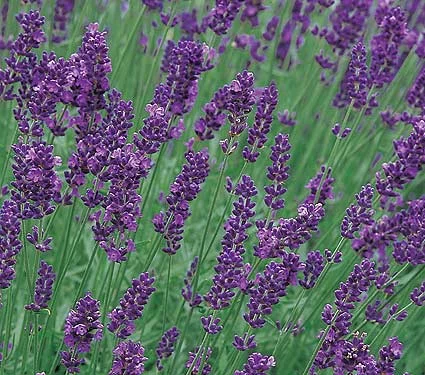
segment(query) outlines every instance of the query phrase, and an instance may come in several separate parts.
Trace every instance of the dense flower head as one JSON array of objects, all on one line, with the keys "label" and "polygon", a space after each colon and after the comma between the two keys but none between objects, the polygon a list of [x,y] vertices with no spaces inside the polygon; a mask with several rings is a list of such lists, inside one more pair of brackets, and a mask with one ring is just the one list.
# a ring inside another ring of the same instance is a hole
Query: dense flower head
[{"label": "dense flower head", "polygon": [[333,189],[333,184],[335,180],[333,177],[331,177],[332,170],[323,165],[322,165],[319,172],[313,177],[305,187],[310,190],[310,194],[305,198],[304,203],[310,204],[315,203],[321,203],[323,206],[327,200],[331,200],[334,198]]},{"label": "dense flower head", "polygon": [[245,332],[243,336],[239,336],[235,335],[232,344],[237,350],[241,351],[245,351],[247,350],[256,348],[257,344],[255,341],[255,336],[253,335],[247,335],[249,334]]},{"label": "dense flower head", "polygon": [[248,358],[247,362],[244,366],[243,371],[236,370],[233,375],[266,375],[271,368],[275,366],[275,360],[273,356],[269,356],[258,353],[252,353]]},{"label": "dense flower head", "polygon": [[13,44],[12,48],[14,53],[15,53],[19,56],[25,56],[30,57],[31,50],[40,47],[41,43],[45,42],[46,38],[42,28],[46,19],[40,15],[39,11],[34,11],[32,10],[28,13],[22,13],[18,14],[16,18],[22,29],[22,32],[18,36],[18,37]]},{"label": "dense flower head", "polygon": [[198,90],[198,80],[201,73],[213,67],[205,57],[209,52],[208,47],[204,44],[197,42],[184,40],[180,40],[177,44],[169,39],[165,52],[161,67],[162,71],[167,73],[166,85],[170,94],[168,106],[170,112],[174,115],[181,115],[190,111],[195,101]]},{"label": "dense flower head", "polygon": [[267,169],[267,178],[270,180],[271,184],[265,186],[265,191],[266,193],[264,199],[266,205],[270,208],[275,211],[283,208],[285,203],[281,197],[287,191],[283,184],[289,177],[288,171],[290,167],[286,164],[290,158],[289,151],[291,147],[288,136],[281,133],[275,136],[275,142],[271,149],[270,159],[273,163]]},{"label": "dense flower head", "polygon": [[170,187],[170,192],[166,199],[168,206],[166,213],[162,212],[154,216],[153,221],[156,232],[163,234],[166,241],[166,246],[162,250],[171,255],[176,253],[181,245],[181,240],[183,239],[184,223],[190,215],[189,206],[189,202],[196,198],[201,189],[201,185],[205,180],[209,172],[208,160],[209,156],[207,150],[205,149],[198,152],[189,151],[185,153],[186,162],[183,166],[181,172]]},{"label": "dense flower head", "polygon": [[267,140],[267,134],[269,133],[273,119],[272,114],[277,105],[278,99],[278,91],[274,82],[272,82],[269,86],[265,88],[261,96],[257,107],[257,111],[255,117],[255,121],[252,127],[248,131],[248,141],[249,146],[245,146],[243,150],[243,157],[249,162],[255,162],[259,156],[259,149],[263,148]]},{"label": "dense flower head", "polygon": [[56,276],[53,270],[53,266],[42,260],[38,271],[38,277],[36,281],[34,296],[34,302],[24,307],[28,310],[31,310],[37,312],[48,307],[48,303],[51,299],[53,288],[53,284]]},{"label": "dense flower head", "polygon": [[252,288],[248,291],[250,298],[247,306],[250,311],[244,314],[244,319],[254,328],[264,327],[266,321],[264,316],[272,314],[272,307],[278,303],[280,298],[284,297],[287,293],[287,287],[290,285],[296,285],[298,272],[304,268],[297,255],[292,253],[283,253],[281,259],[283,263],[278,263],[272,262],[267,265],[263,273],[257,274]]},{"label": "dense flower head", "polygon": [[144,355],[144,348],[140,343],[129,340],[120,342],[113,350],[113,360],[112,367],[108,375],[141,375],[144,371],[144,362],[148,359]]},{"label": "dense flower head", "polygon": [[238,14],[244,2],[243,0],[216,0],[215,7],[211,9],[210,13],[208,15],[209,26],[217,35],[221,35],[226,34],[231,27],[234,20]]},{"label": "dense flower head", "polygon": [[184,280],[184,287],[181,292],[184,299],[192,307],[198,306],[202,301],[202,297],[199,293],[194,294],[193,291],[192,281],[195,275],[198,270],[199,257],[196,256],[191,263]]},{"label": "dense flower head", "polygon": [[83,38],[81,46],[75,54],[71,55],[70,59],[70,63],[73,68],[69,76],[72,95],[71,103],[75,106],[81,109],[81,111],[89,113],[104,108],[105,103],[104,98],[104,93],[110,88],[107,76],[112,70],[111,60],[108,56],[109,49],[106,40],[106,31],[100,32],[98,23],[91,23],[86,28],[86,32]]},{"label": "dense flower head", "polygon": [[68,347],[68,351],[61,352],[62,363],[67,369],[69,373],[74,373],[79,372],[79,367],[85,360],[79,358],[79,353],[86,353],[90,351],[91,344],[93,340],[98,341],[102,339],[103,333],[103,326],[100,320],[101,317],[99,301],[92,298],[90,293],[86,293],[86,295],[77,302],[75,308],[70,311],[65,321],[64,334],[64,344]]},{"label": "dense flower head", "polygon": [[0,289],[7,289],[15,278],[15,271],[16,257],[22,247],[22,242],[20,241],[21,225],[19,218],[19,208],[17,203],[12,200],[5,200],[0,210]]},{"label": "dense flower head", "polygon": [[55,207],[53,203],[60,200],[61,196],[60,192],[62,183],[56,173],[55,167],[61,164],[61,158],[53,155],[53,146],[47,144],[43,142],[34,141],[28,144],[20,142],[12,146],[14,153],[14,163],[12,166],[15,179],[11,184],[15,190],[13,192],[13,197],[21,206],[22,217],[25,219],[40,219],[50,214],[54,211]]},{"label": "dense flower head", "polygon": [[249,265],[244,266],[242,255],[245,253],[244,243],[248,236],[247,231],[253,224],[249,221],[255,214],[254,208],[255,204],[251,199],[257,194],[257,190],[252,179],[248,175],[243,175],[234,192],[238,198],[233,204],[233,209],[231,214],[224,225],[225,233],[221,242],[222,249],[217,259],[217,264],[214,268],[216,274],[213,276],[213,286],[204,298],[209,305],[215,310],[223,309],[228,306],[235,293],[232,289],[246,287],[247,279],[247,273],[250,269]]},{"label": "dense flower head", "polygon": [[299,280],[299,284],[306,289],[309,289],[314,287],[325,266],[325,258],[321,255],[320,251],[311,251],[308,252],[306,261],[304,262],[303,275],[304,275],[303,279]]},{"label": "dense flower head", "polygon": [[338,107],[344,106],[352,103],[354,108],[361,108],[366,105],[367,101],[368,87],[368,75],[366,61],[366,49],[363,43],[361,41],[353,46],[351,53],[351,58],[346,72],[341,85],[340,91],[333,103]]},{"label": "dense flower head", "polygon": [[372,54],[370,72],[370,84],[381,88],[383,85],[392,81],[400,65],[400,58],[399,49],[408,32],[407,28],[405,12],[399,7],[388,9],[382,20],[378,25],[380,32],[372,38],[371,45],[371,50]]},{"label": "dense flower head", "polygon": [[75,0],[56,0],[54,12],[53,29],[52,42],[59,43],[65,41],[67,37],[68,26],[69,18],[74,8]]},{"label": "dense flower head", "polygon": [[364,186],[363,185],[359,193],[355,195],[356,200],[358,204],[352,204],[346,209],[346,213],[341,224],[341,234],[344,238],[354,239],[354,233],[358,232],[362,225],[373,225],[373,217],[374,211],[372,208],[372,201],[374,190],[370,184],[368,184]]},{"label": "dense flower head", "polygon": [[380,373],[387,374],[395,374],[395,361],[400,359],[402,355],[403,351],[403,346],[397,337],[392,337],[388,339],[389,345],[385,346],[380,349],[379,354],[378,366]]},{"label": "dense flower head", "polygon": [[172,327],[163,334],[160,340],[156,349],[157,360],[156,363],[157,368],[159,371],[163,369],[163,366],[161,360],[170,357],[173,353],[175,349],[175,345],[180,334],[179,330],[175,327]]},{"label": "dense flower head", "polygon": [[418,306],[422,306],[425,302],[425,281],[419,286],[421,287],[414,288],[410,295],[412,302]]},{"label": "dense flower head", "polygon": [[141,317],[145,306],[148,302],[151,295],[156,289],[152,286],[155,280],[155,279],[146,272],[140,274],[139,278],[133,279],[132,282],[132,286],[128,288],[124,296],[120,299],[119,306],[115,308],[112,312],[108,314],[110,321],[107,327],[109,331],[115,334],[119,338],[124,339],[129,336],[134,332],[136,327],[134,321]]},{"label": "dense flower head", "polygon": [[[210,374],[212,368],[208,361],[212,353],[211,347],[203,348],[196,347],[194,351],[189,352],[189,357],[185,365],[186,369],[191,369],[190,374],[195,375],[206,375]],[[203,367],[201,372],[201,366]]]},{"label": "dense flower head", "polygon": [[389,198],[399,196],[398,190],[403,189],[405,185],[412,181],[421,169],[425,161],[424,153],[425,143],[425,121],[421,120],[413,124],[413,130],[407,138],[402,137],[394,141],[393,145],[396,156],[396,160],[382,165],[384,176],[382,176],[382,172],[378,171],[376,175],[376,186],[377,190],[381,196],[381,205],[385,206]]}]

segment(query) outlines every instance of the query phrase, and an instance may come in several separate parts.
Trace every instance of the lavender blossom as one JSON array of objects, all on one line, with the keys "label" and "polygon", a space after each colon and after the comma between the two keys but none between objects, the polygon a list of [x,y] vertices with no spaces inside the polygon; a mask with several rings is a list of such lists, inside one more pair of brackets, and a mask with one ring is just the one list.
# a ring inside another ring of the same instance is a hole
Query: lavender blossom
[{"label": "lavender blossom", "polygon": [[236,370],[233,375],[267,375],[267,373],[271,368],[275,366],[275,360],[273,356],[269,356],[263,355],[259,353],[252,353],[248,358],[247,362],[244,366],[243,371]]},{"label": "lavender blossom", "polygon": [[399,305],[396,303],[386,307],[386,304],[382,304],[380,300],[378,300],[374,303],[368,304],[365,312],[365,316],[366,320],[371,322],[375,322],[379,324],[385,324],[393,319],[397,321],[403,321],[408,315],[407,311],[403,311],[399,312]]},{"label": "lavender blossom", "polygon": [[167,197],[168,208],[165,214],[162,212],[154,216],[153,221],[155,231],[162,234],[166,241],[166,246],[162,250],[171,255],[175,254],[180,247],[184,228],[184,223],[190,215],[189,206],[189,202],[195,199],[201,189],[201,185],[205,180],[209,173],[208,154],[206,150],[195,153],[189,150],[185,155],[187,163],[183,165],[182,171],[176,178],[174,182],[170,187],[170,193]]},{"label": "lavender blossom", "polygon": [[16,257],[22,248],[22,244],[20,240],[21,226],[19,218],[19,208],[16,202],[12,200],[5,200],[0,210],[0,289],[5,289],[10,287],[11,283],[15,278],[15,271]]},{"label": "lavender blossom", "polygon": [[236,336],[235,334],[232,344],[237,350],[241,351],[245,351],[247,350],[256,348],[257,344],[255,341],[255,336],[253,335],[249,335],[249,337],[247,333],[243,333],[245,334],[241,337],[242,336]]},{"label": "lavender blossom", "polygon": [[263,4],[263,0],[247,0],[246,2],[245,0],[244,8],[241,15],[241,20],[242,22],[247,21],[249,21],[252,27],[255,27],[259,25],[258,14],[266,9],[266,8]]},{"label": "lavender blossom", "polygon": [[39,228],[36,226],[34,226],[31,233],[26,234],[26,239],[33,245],[35,249],[42,252],[46,252],[51,250],[52,248],[50,244],[52,240],[52,237],[48,237],[44,239],[43,238],[43,229],[41,232],[41,236],[39,236]]},{"label": "lavender blossom", "polygon": [[119,338],[124,339],[132,334],[136,329],[134,321],[141,317],[145,306],[148,302],[151,295],[156,289],[152,286],[155,279],[146,272],[140,274],[139,278],[132,280],[132,286],[128,288],[124,296],[120,299],[119,306],[115,308],[112,312],[107,315],[110,321],[107,327],[109,331],[113,333]]},{"label": "lavender blossom", "polygon": [[212,314],[207,317],[201,317],[201,322],[204,330],[209,334],[213,335],[217,334],[221,331],[223,327],[221,326],[220,325],[220,319],[218,318],[214,318]]},{"label": "lavender blossom", "polygon": [[141,375],[144,371],[144,362],[148,359],[144,355],[144,348],[140,343],[129,340],[120,342],[113,350],[113,361],[111,371],[110,369],[109,375]]},{"label": "lavender blossom", "polygon": [[[310,194],[305,198],[304,203],[310,204],[313,203],[320,203],[324,205],[327,199],[332,200],[334,197],[332,184],[334,183],[335,179],[331,177],[331,168],[326,168],[323,164],[320,170],[309,182],[305,187],[310,190]],[[326,171],[326,176],[324,175]]]},{"label": "lavender blossom", "polygon": [[245,1],[239,0],[216,0],[216,5],[210,12],[208,16],[209,23],[209,27],[218,35],[222,35],[226,34],[231,27],[233,22],[240,10],[244,2]]},{"label": "lavender blossom", "polygon": [[307,257],[303,270],[304,278],[299,280],[299,284],[306,289],[310,289],[314,287],[318,279],[324,268],[325,264],[325,258],[321,255],[320,251],[309,251]]},{"label": "lavender blossom", "polygon": [[422,306],[425,302],[425,281],[419,286],[421,287],[414,288],[410,295],[412,302],[418,306]]},{"label": "lavender blossom", "polygon": [[244,242],[248,237],[247,231],[252,225],[249,220],[254,216],[255,212],[254,210],[255,204],[251,199],[257,194],[257,190],[252,179],[245,174],[235,189],[235,193],[238,198],[233,204],[233,208],[232,213],[224,225],[225,234],[221,242],[222,249],[217,259],[218,264],[214,268],[216,274],[213,276],[213,285],[204,298],[209,305],[215,310],[223,309],[229,305],[231,300],[235,294],[233,290],[238,287],[244,288],[246,284],[247,269],[244,267],[242,255],[245,253]]},{"label": "lavender blossom", "polygon": [[175,349],[175,344],[180,334],[179,330],[175,327],[172,328],[166,331],[161,338],[160,342],[158,344],[156,351],[157,359],[156,364],[158,371],[162,371],[163,367],[161,360],[170,357],[173,353]]},{"label": "lavender blossom", "polygon": [[274,82],[272,82],[269,86],[265,88],[260,98],[253,127],[248,130],[248,143],[250,146],[245,146],[242,153],[245,160],[249,162],[255,162],[259,156],[259,149],[263,148],[267,140],[267,135],[270,130],[271,124],[273,120],[272,116],[273,112],[277,105],[278,99],[278,91]]},{"label": "lavender blossom", "polygon": [[424,113],[425,109],[425,70],[423,67],[419,73],[412,86],[408,92],[407,97],[407,101],[411,107],[417,108],[421,110],[421,113]]},{"label": "lavender blossom", "polygon": [[185,301],[192,307],[198,306],[202,301],[201,295],[197,293],[194,296],[193,291],[192,282],[193,278],[197,271],[199,259],[200,258],[196,256],[193,260],[186,274],[186,278],[184,280],[185,285],[182,289],[181,293]]},{"label": "lavender blossom", "polygon": [[265,40],[270,41],[274,39],[279,22],[279,17],[277,16],[273,16],[269,21],[266,26],[266,29],[262,35]]},{"label": "lavender blossom", "polygon": [[60,43],[66,40],[67,36],[69,18],[74,8],[75,0],[56,0],[54,15],[53,29],[52,42],[56,43]]},{"label": "lavender blossom", "polygon": [[354,233],[358,232],[362,225],[373,225],[373,218],[374,211],[372,208],[372,200],[374,191],[371,185],[367,184],[368,185],[362,186],[361,191],[357,194],[355,196],[357,203],[356,205],[352,204],[346,210],[346,216],[344,216],[341,226],[341,235],[346,238],[354,239]]},{"label": "lavender blossom", "polygon": [[48,305],[52,295],[53,284],[56,276],[51,265],[42,260],[40,263],[40,267],[38,271],[39,276],[36,281],[34,296],[34,301],[30,304],[25,306],[25,309],[30,310],[37,312],[43,309],[47,309]]},{"label": "lavender blossom", "polygon": [[102,339],[103,333],[103,326],[100,320],[101,314],[99,308],[100,302],[92,298],[90,293],[86,293],[86,295],[77,302],[75,309],[70,311],[65,321],[64,336],[64,343],[70,350],[61,352],[62,363],[67,369],[68,373],[78,373],[80,364],[84,363],[84,359],[79,358],[79,353],[86,353],[90,351],[90,347],[93,340],[98,341]]},{"label": "lavender blossom", "polygon": [[[196,347],[194,351],[189,353],[189,357],[185,365],[186,368],[191,369],[190,374],[195,375],[206,375],[210,374],[212,368],[208,361],[212,353],[211,347],[203,348]],[[202,372],[200,370],[203,363]]]}]

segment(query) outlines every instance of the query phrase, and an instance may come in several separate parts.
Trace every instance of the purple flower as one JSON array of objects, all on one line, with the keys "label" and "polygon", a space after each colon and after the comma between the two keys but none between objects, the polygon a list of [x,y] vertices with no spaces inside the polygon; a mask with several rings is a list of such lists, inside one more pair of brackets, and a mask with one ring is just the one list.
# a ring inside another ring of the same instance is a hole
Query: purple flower
[{"label": "purple flower", "polygon": [[40,267],[38,271],[39,276],[36,281],[34,296],[34,302],[30,304],[25,306],[25,309],[30,310],[37,312],[43,309],[47,309],[48,305],[52,295],[53,284],[56,276],[51,265],[42,260],[40,263]]},{"label": "purple flower", "polygon": [[22,248],[22,244],[20,240],[21,226],[19,218],[20,215],[18,206],[14,200],[5,200],[0,210],[0,289],[7,289],[15,278],[15,271],[16,257]]},{"label": "purple flower", "polygon": [[[310,190],[310,194],[305,198],[304,203],[312,204],[313,203],[320,203],[324,205],[327,199],[332,200],[334,197],[333,190],[332,186],[335,180],[335,179],[331,177],[331,169],[326,167],[322,165],[320,170],[309,182],[305,187]],[[326,176],[324,175],[326,171]]]},{"label": "purple flower", "polygon": [[334,104],[338,107],[347,106],[349,103],[353,103],[354,108],[361,108],[366,105],[367,101],[368,88],[369,86],[366,59],[366,48],[362,42],[359,42],[353,46],[351,53],[351,59],[341,85],[340,91],[334,100]]},{"label": "purple flower", "polygon": [[166,246],[162,250],[171,255],[175,254],[181,245],[181,240],[183,239],[184,223],[190,215],[189,206],[189,202],[195,199],[201,189],[201,185],[209,174],[208,155],[206,149],[196,153],[192,151],[186,152],[185,157],[187,162],[183,165],[181,173],[177,176],[174,182],[170,187],[170,192],[166,199],[168,206],[166,213],[162,212],[154,216],[153,221],[155,231],[162,234],[166,241]]},{"label": "purple flower", "polygon": [[295,118],[296,114],[295,112],[291,113],[290,114],[289,110],[285,109],[283,112],[279,112],[277,116],[278,117],[278,121],[283,125],[289,126],[291,127],[296,125],[297,124],[297,120]]},{"label": "purple flower", "polygon": [[257,274],[254,282],[254,286],[248,291],[250,298],[247,306],[250,311],[244,314],[244,319],[254,328],[259,328],[265,325],[266,321],[263,316],[272,314],[272,307],[278,303],[280,298],[286,296],[288,285],[296,285],[298,272],[303,269],[303,265],[299,260],[299,256],[293,253],[283,253],[281,259],[282,263],[278,263],[272,262],[267,265],[263,273]]},{"label": "purple flower", "polygon": [[288,135],[284,135],[280,133],[275,138],[275,144],[271,148],[270,160],[272,161],[272,165],[267,168],[267,177],[271,183],[270,185],[266,185],[264,189],[266,193],[264,199],[265,204],[274,211],[284,208],[285,201],[280,197],[287,191],[283,184],[289,177],[288,173],[289,167],[287,163],[290,158],[289,149],[290,151],[291,146],[289,142]]},{"label": "purple flower", "polygon": [[399,321],[403,321],[408,315],[407,311],[398,311],[399,305],[396,303],[392,305],[383,304],[378,300],[374,303],[368,304],[365,313],[366,320],[371,322],[375,322],[379,324],[384,324],[388,322],[392,319]]},{"label": "purple flower", "polygon": [[265,40],[270,41],[274,39],[279,22],[279,17],[275,15],[269,21],[266,26],[266,29],[262,35]]},{"label": "purple flower", "polygon": [[215,7],[211,9],[210,13],[208,14],[209,26],[217,35],[222,35],[226,34],[231,27],[233,22],[240,10],[244,2],[243,0],[216,0]]},{"label": "purple flower", "polygon": [[169,95],[167,106],[172,115],[181,115],[190,111],[195,101],[198,91],[198,80],[201,73],[213,67],[205,57],[209,51],[207,46],[199,42],[181,40],[176,44],[169,39],[165,52],[161,67],[162,71],[167,73],[166,85]]},{"label": "purple flower", "polygon": [[372,208],[372,201],[374,190],[370,184],[366,184],[368,185],[362,186],[361,191],[357,194],[355,196],[357,203],[356,205],[352,204],[346,209],[346,213],[341,224],[341,235],[346,238],[354,239],[354,233],[358,232],[362,225],[368,226],[373,224],[373,217],[374,211]]},{"label": "purple flower", "polygon": [[143,4],[147,6],[150,10],[157,10],[161,11],[163,7],[163,0],[141,0]]},{"label": "purple flower", "polygon": [[[194,352],[189,352],[189,357],[185,365],[186,368],[191,369],[190,374],[195,375],[206,375],[210,374],[211,370],[211,366],[208,362],[209,358],[212,353],[211,347],[203,348],[196,347]],[[201,367],[203,363],[202,372]]]},{"label": "purple flower", "polygon": [[157,358],[156,365],[158,370],[161,371],[163,368],[161,361],[162,360],[171,356],[175,349],[175,344],[180,334],[179,330],[175,327],[172,327],[164,333],[157,347],[156,352]]},{"label": "purple flower", "polygon": [[372,56],[371,61],[370,74],[371,84],[377,87],[381,87],[385,84],[391,82],[398,70],[401,63],[400,61],[399,48],[407,34],[406,16],[404,12],[399,6],[388,10],[382,20],[378,25],[380,32],[372,38],[371,45]]},{"label": "purple flower", "polygon": [[421,285],[420,287],[414,288],[410,295],[412,302],[418,306],[422,306],[424,304],[425,300],[425,280]]},{"label": "purple flower", "polygon": [[207,317],[201,317],[201,322],[204,330],[209,334],[214,335],[218,333],[222,330],[223,326],[220,326],[220,319],[218,318],[214,318],[212,314]]},{"label": "purple flower", "polygon": [[241,15],[241,21],[249,21],[252,27],[255,27],[259,25],[258,14],[267,8],[262,4],[264,0],[247,0],[246,2],[245,0],[244,8]]},{"label": "purple flower", "polygon": [[233,375],[267,375],[267,371],[271,370],[271,368],[275,366],[275,360],[273,356],[269,356],[263,355],[259,353],[252,353],[248,358],[247,362],[244,366],[243,371],[236,370]]},{"label": "purple flower", "polygon": [[256,348],[257,344],[255,341],[255,336],[253,335],[249,335],[249,337],[247,333],[244,333],[243,337],[234,335],[234,339],[232,344],[237,350],[241,351],[245,351],[247,350]]},{"label": "purple flower", "polygon": [[202,301],[201,295],[197,294],[193,294],[192,280],[197,271],[199,259],[200,258],[196,256],[193,260],[186,274],[184,281],[185,286],[182,289],[181,293],[185,301],[187,301],[191,307],[198,306]]},{"label": "purple flower", "polygon": [[61,196],[60,192],[62,184],[54,169],[57,166],[61,164],[61,159],[53,154],[53,146],[40,142],[33,141],[31,144],[19,143],[12,146],[13,151],[15,152],[14,161],[12,167],[15,179],[11,184],[16,190],[12,192],[13,199],[21,204],[21,210],[23,219],[40,219],[52,213],[55,208],[52,202],[61,200]]},{"label": "purple flower", "polygon": [[407,102],[411,107],[420,109],[423,114],[425,110],[425,68],[422,68],[419,73],[412,86],[408,92],[407,97]]},{"label": "purple flower", "polygon": [[56,0],[54,12],[53,33],[52,38],[52,42],[56,43],[60,43],[66,40],[67,36],[69,17],[73,10],[74,6],[75,0]]},{"label": "purple flower", "polygon": [[314,288],[316,282],[323,270],[325,265],[325,258],[321,255],[320,251],[311,251],[308,252],[303,271],[304,278],[299,281],[299,284],[306,289]]},{"label": "purple flower", "polygon": [[93,340],[98,341],[102,339],[103,333],[103,326],[100,320],[101,317],[99,301],[92,298],[90,293],[86,293],[86,295],[77,302],[75,309],[70,311],[65,321],[64,336],[64,343],[70,350],[61,352],[62,363],[67,369],[69,373],[75,373],[79,372],[79,366],[84,363],[84,359],[80,359],[78,353],[86,353],[90,351],[90,347]]},{"label": "purple flower", "polygon": [[21,27],[23,31],[19,34],[12,47],[13,51],[19,56],[23,56],[30,57],[32,52],[29,52],[33,49],[36,49],[40,47],[41,43],[45,43],[46,39],[45,35],[41,28],[45,22],[45,18],[41,16],[39,12],[31,10],[29,13],[19,13],[16,18]]},{"label": "purple flower", "polygon": [[144,362],[148,359],[144,355],[144,348],[140,343],[129,340],[121,342],[114,348],[113,353],[113,360],[112,367],[108,375],[141,375],[144,371]]},{"label": "purple flower", "polygon": [[250,146],[245,146],[242,153],[245,160],[249,162],[255,162],[259,156],[259,149],[263,148],[267,140],[267,134],[269,133],[273,119],[272,114],[277,105],[278,99],[278,91],[274,82],[272,82],[269,86],[265,88],[261,96],[257,107],[257,111],[255,117],[255,121],[252,127],[248,131],[248,143]]},{"label": "purple flower", "polygon": [[252,179],[245,174],[235,189],[235,194],[239,199],[233,203],[233,208],[232,213],[224,225],[225,233],[221,243],[222,249],[217,259],[217,264],[214,268],[216,274],[213,276],[213,285],[204,298],[209,305],[215,310],[223,309],[229,305],[234,295],[233,289],[240,287],[244,288],[246,283],[246,276],[247,271],[244,267],[242,255],[245,253],[244,242],[248,237],[247,231],[252,225],[249,220],[256,214],[254,210],[255,204],[251,199],[257,194],[257,190]]},{"label": "purple flower", "polygon": [[32,229],[32,233],[27,233],[26,238],[30,243],[34,245],[35,249],[40,251],[43,252],[50,251],[52,248],[50,244],[52,240],[52,236],[45,239],[43,239],[43,231],[41,232],[42,236],[39,236],[39,228],[35,225]]},{"label": "purple flower", "polygon": [[397,337],[392,337],[388,339],[389,343],[388,345],[381,348],[379,355],[378,366],[380,373],[387,374],[395,374],[395,361],[400,359],[402,355],[403,351],[403,344],[399,341]]},{"label": "purple flower", "polygon": [[132,334],[136,329],[134,321],[141,317],[145,306],[148,302],[151,295],[156,289],[152,286],[155,280],[152,276],[152,279],[147,272],[140,274],[139,278],[132,280],[132,286],[128,288],[124,296],[120,299],[119,306],[114,309],[108,315],[110,322],[107,327],[109,331],[115,334],[119,338],[124,339]]}]

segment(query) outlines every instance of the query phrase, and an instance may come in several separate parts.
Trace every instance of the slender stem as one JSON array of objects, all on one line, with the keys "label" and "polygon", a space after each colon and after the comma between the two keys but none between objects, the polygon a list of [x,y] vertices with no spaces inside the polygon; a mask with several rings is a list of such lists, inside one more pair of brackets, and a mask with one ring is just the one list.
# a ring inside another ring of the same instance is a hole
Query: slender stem
[{"label": "slender stem", "polygon": [[170,280],[171,271],[172,261],[172,255],[170,254],[168,254],[168,264],[167,277],[167,281],[165,293],[165,298],[163,312],[162,332],[166,331],[165,330],[166,319],[167,313],[168,300],[169,296]]}]

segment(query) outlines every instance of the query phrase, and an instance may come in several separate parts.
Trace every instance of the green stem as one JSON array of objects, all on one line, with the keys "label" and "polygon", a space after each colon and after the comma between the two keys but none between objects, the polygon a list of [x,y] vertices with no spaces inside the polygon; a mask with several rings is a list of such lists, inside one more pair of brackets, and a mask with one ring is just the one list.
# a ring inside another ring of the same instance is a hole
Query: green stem
[{"label": "green stem", "polygon": [[165,293],[165,298],[163,312],[162,332],[166,331],[165,330],[166,319],[167,313],[168,300],[169,296],[170,280],[171,271],[172,261],[172,255],[170,254],[168,254],[168,264],[167,277],[167,281]]}]

